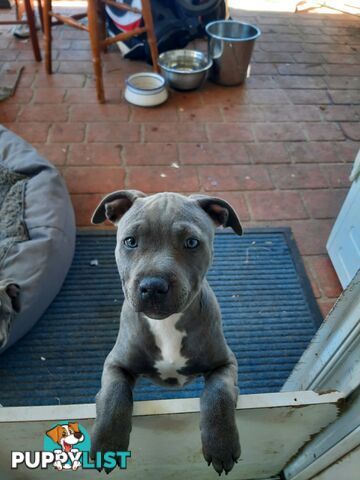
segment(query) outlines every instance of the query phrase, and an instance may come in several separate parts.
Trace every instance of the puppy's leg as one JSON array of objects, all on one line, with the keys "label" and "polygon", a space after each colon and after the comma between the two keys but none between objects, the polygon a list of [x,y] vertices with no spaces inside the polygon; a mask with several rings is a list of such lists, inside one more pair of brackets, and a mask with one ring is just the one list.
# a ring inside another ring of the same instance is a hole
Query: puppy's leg
[{"label": "puppy's leg", "polygon": [[133,404],[133,399],[132,390],[137,379],[128,372],[120,367],[109,358],[105,362],[103,373],[101,389],[97,395],[96,400],[96,420],[93,428],[91,438],[91,455],[94,459],[96,452],[117,451],[127,451],[131,429]]},{"label": "puppy's leg", "polygon": [[226,474],[233,468],[234,464],[240,456],[241,449],[240,448],[238,431],[235,421],[235,409],[238,395],[237,380],[237,363],[233,354],[229,363],[214,370],[205,376],[205,387],[200,402],[200,424],[203,452],[204,457],[208,464],[212,463],[214,468],[220,475],[224,470]]}]

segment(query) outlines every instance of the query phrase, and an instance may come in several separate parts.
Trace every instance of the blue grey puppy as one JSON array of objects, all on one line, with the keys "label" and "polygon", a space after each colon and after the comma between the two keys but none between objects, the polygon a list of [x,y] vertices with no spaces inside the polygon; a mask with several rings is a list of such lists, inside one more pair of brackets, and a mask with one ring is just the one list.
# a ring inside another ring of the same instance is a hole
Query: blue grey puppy
[{"label": "blue grey puppy", "polygon": [[12,319],[13,319],[14,315],[20,311],[20,301],[19,297],[20,293],[20,287],[15,283],[9,280],[7,281],[2,280],[0,283],[0,348],[4,347],[8,340],[10,332]]},{"label": "blue grey puppy", "polygon": [[127,451],[129,443],[133,402],[132,391],[138,377],[142,375],[161,385],[170,386],[181,386],[201,375],[205,378],[205,387],[200,400],[200,421],[203,455],[219,474],[230,471],[240,456],[239,438],[235,420],[235,408],[238,396],[236,359],[226,342],[222,330],[220,309],[216,298],[205,277],[213,256],[213,239],[216,226],[230,227],[239,235],[243,234],[240,222],[232,207],[222,199],[199,195],[184,196],[176,193],[161,193],[149,196],[137,191],[130,190],[113,192],[105,197],[94,212],[92,222],[97,225],[108,219],[117,226],[117,241],[115,256],[125,298],[121,313],[119,333],[114,347],[105,361],[101,387],[96,399],[97,418],[92,433],[92,453],[110,451]]}]

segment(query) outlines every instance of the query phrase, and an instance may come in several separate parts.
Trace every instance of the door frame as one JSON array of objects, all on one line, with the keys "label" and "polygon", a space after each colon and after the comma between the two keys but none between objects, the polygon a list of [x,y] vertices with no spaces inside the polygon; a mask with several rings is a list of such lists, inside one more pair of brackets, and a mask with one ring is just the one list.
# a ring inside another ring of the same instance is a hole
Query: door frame
[{"label": "door frame", "polygon": [[342,393],[345,399],[342,411],[337,420],[328,426],[306,445],[304,449],[295,457],[291,460],[284,470],[283,475],[286,480],[308,480],[340,459],[355,448],[360,445],[360,276],[360,269],[350,284],[339,298],[282,388],[282,392],[294,390],[312,390],[321,393],[336,390]]}]

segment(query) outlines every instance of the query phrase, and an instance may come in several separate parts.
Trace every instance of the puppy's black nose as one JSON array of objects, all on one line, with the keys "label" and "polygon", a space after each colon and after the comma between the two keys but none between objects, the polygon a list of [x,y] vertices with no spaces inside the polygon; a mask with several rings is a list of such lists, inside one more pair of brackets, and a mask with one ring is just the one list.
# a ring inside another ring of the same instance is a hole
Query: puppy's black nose
[{"label": "puppy's black nose", "polygon": [[74,434],[75,438],[80,439],[82,437],[82,433],[80,432],[74,432]]},{"label": "puppy's black nose", "polygon": [[169,290],[169,285],[167,281],[159,277],[146,277],[141,280],[139,286],[140,292],[142,299],[146,300],[145,299],[164,296]]}]

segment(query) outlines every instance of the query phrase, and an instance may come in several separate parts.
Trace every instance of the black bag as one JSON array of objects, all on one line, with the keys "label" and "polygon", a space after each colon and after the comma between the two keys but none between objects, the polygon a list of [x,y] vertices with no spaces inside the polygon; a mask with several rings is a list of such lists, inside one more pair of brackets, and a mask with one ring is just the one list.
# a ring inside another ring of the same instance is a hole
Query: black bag
[{"label": "black bag", "polygon": [[[205,1],[199,0],[151,0],[154,28],[159,53],[174,49],[182,49],[193,39],[203,37],[205,32],[205,25],[212,20],[221,19],[225,19],[226,5],[225,0],[209,0]],[[117,42],[124,58],[144,60],[151,64],[151,56],[149,46],[145,35],[141,36],[132,38],[123,42]],[[122,31],[107,14],[107,25],[108,31],[111,36],[121,33]],[[127,3],[132,3],[128,0]]]},{"label": "black bag", "polygon": [[218,13],[223,11],[225,15],[221,18],[225,17],[226,6],[226,2],[223,0],[176,0],[176,4],[185,12],[187,16],[191,17],[204,17],[216,15]]}]

